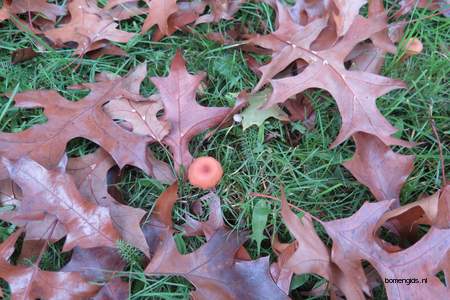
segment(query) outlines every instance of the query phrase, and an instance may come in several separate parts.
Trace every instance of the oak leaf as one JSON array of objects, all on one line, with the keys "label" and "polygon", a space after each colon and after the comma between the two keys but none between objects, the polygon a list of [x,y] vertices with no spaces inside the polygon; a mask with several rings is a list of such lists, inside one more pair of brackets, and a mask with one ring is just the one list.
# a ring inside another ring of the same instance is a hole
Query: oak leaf
[{"label": "oak leaf", "polygon": [[14,246],[23,230],[19,230],[14,233],[4,242],[0,246],[0,277],[8,282],[11,289],[12,299],[64,299],[75,300],[94,296],[99,289],[99,287],[88,283],[78,272],[52,272],[40,270],[36,264],[29,267],[16,265],[11,265],[8,261],[14,251]]},{"label": "oak leaf", "polygon": [[8,2],[10,1],[3,1],[3,5],[0,9],[0,23],[4,20],[8,19],[13,16],[30,12],[39,14],[45,17],[54,22],[58,16],[62,16],[66,14],[66,9],[62,6],[57,5],[49,3],[47,0],[32,0],[34,1],[26,0],[15,0]]},{"label": "oak leaf", "polygon": [[[343,274],[341,270],[331,261],[330,253],[328,249],[321,240],[317,234],[314,228],[311,215],[306,214],[300,219],[291,211],[283,191],[281,199],[282,201],[281,214],[284,222],[291,233],[296,240],[295,245],[295,251],[288,246],[281,254],[281,259],[286,261],[281,265],[283,269],[289,270],[299,275],[310,273],[318,274],[328,280],[331,284],[336,286],[346,295],[347,299],[365,299],[362,291],[358,285],[357,279],[350,274]],[[370,294],[369,288],[363,288],[364,292]],[[287,258],[284,251],[288,251],[289,255]]]},{"label": "oak leaf", "polygon": [[119,300],[128,299],[129,297],[129,283],[123,281],[119,278],[114,278],[109,282],[101,288],[101,290],[91,299],[94,300]]},{"label": "oak leaf", "polygon": [[197,288],[191,295],[196,299],[290,299],[275,284],[269,273],[269,261],[267,257],[252,261],[241,261],[235,259],[236,253],[247,238],[244,233],[231,232],[223,228],[214,233],[207,243],[194,252],[182,256],[178,251],[171,233],[166,233],[161,246],[145,270],[148,275],[176,275],[183,276],[190,281]]},{"label": "oak leaf", "polygon": [[159,91],[160,97],[164,105],[164,112],[163,119],[167,120],[171,125],[171,131],[162,142],[168,146],[173,155],[173,162],[177,171],[181,166],[188,167],[192,160],[192,156],[189,151],[189,143],[192,138],[204,131],[220,124],[227,115],[230,109],[223,107],[206,107],[198,104],[195,98],[195,94],[201,82],[205,75],[190,75],[187,71],[184,60],[180,52],[177,52],[172,62],[169,75],[166,77],[152,77],[151,80],[155,85]]},{"label": "oak leaf", "polygon": [[250,41],[262,47],[272,49],[275,53],[271,62],[261,68],[263,74],[259,83],[255,89],[258,89],[286,67],[292,62],[301,58],[309,64],[299,75],[272,80],[273,93],[265,106],[270,106],[284,102],[289,98],[310,88],[320,88],[328,91],[336,101],[342,120],[342,125],[338,136],[330,147],[335,147],[357,132],[363,132],[377,136],[386,145],[396,144],[406,146],[412,146],[408,142],[397,139],[391,136],[397,131],[381,114],[376,107],[376,99],[392,90],[405,87],[404,82],[364,72],[345,70],[344,61],[347,56],[357,44],[369,38],[374,34],[385,28],[385,21],[382,15],[367,19],[361,16],[357,16],[347,34],[331,48],[320,51],[309,50],[309,46],[325,25],[324,21],[320,19],[315,20],[304,27],[295,24],[285,9],[280,7],[280,25],[278,30],[271,35],[256,37]]},{"label": "oak leaf", "polygon": [[194,1],[192,2],[181,2],[177,3],[178,9],[175,13],[171,14],[167,21],[168,26],[166,35],[158,28],[152,37],[152,40],[156,41],[160,40],[163,36],[172,34],[178,30],[184,30],[185,26],[194,22],[198,19],[201,13],[205,10],[206,4],[202,1]]},{"label": "oak leaf", "polygon": [[149,250],[152,256],[156,253],[161,246],[162,240],[166,233],[173,233],[172,210],[178,198],[178,184],[174,183],[165,190],[158,198],[155,202],[152,213],[147,222],[144,223],[142,227]]},{"label": "oak leaf", "polygon": [[[146,75],[141,73],[143,68],[139,68],[127,77],[103,82],[83,84],[77,87],[91,89],[90,94],[76,102],[68,101],[53,90],[31,91],[18,94],[14,97],[16,107],[31,108],[42,107],[48,119],[47,123],[35,126],[24,131],[16,133],[0,133],[0,155],[13,160],[18,159],[23,156],[28,156],[48,168],[52,168],[56,166],[63,156],[68,142],[77,137],[82,137],[92,141],[99,145],[112,156],[120,168],[129,165],[135,166],[141,169],[146,173],[167,182],[173,181],[172,172],[167,165],[154,159],[151,152],[147,148],[147,144],[156,141],[148,136],[144,137],[136,135],[121,128],[104,111],[103,106],[110,101],[124,97],[128,99],[134,99],[138,101],[142,99],[138,94],[134,94],[135,85],[139,85]],[[0,178],[5,180],[5,171],[3,167],[0,171]]]},{"label": "oak leaf", "polygon": [[367,186],[378,201],[396,199],[397,207],[399,204],[399,198],[401,189],[407,178],[411,173],[413,169],[414,156],[408,155],[403,155],[395,153],[378,138],[369,134],[363,133],[357,133],[353,135],[356,146],[356,151],[352,159],[343,163],[344,167],[348,169],[358,181]]},{"label": "oak leaf", "polygon": [[282,121],[289,121],[288,115],[278,106],[274,106],[267,108],[260,108],[266,101],[271,92],[269,88],[253,95],[249,97],[249,105],[243,110],[241,114],[242,118],[242,125],[244,130],[248,128],[253,125],[259,126],[263,125],[266,120],[270,118],[275,118]]},{"label": "oak leaf", "polygon": [[99,148],[96,152],[80,157],[68,159],[67,171],[73,178],[81,194],[95,204],[100,206],[109,208],[112,222],[125,241],[139,249],[146,255],[150,255],[148,246],[145,240],[145,237],[141,229],[141,222],[147,212],[143,209],[137,208],[122,204],[115,200],[108,192],[108,173],[115,165],[114,161],[106,152]]},{"label": "oak leaf", "polygon": [[117,29],[118,25],[110,14],[105,10],[98,7],[96,1],[88,0],[73,0],[68,5],[68,10],[71,16],[70,21],[59,28],[51,29],[44,32],[45,36],[49,38],[53,42],[58,45],[63,45],[64,43],[73,42],[77,43],[77,47],[74,53],[78,55],[83,55],[88,52],[97,49],[101,47],[99,43],[105,40],[123,43],[128,42],[135,34],[123,31]]},{"label": "oak leaf", "polygon": [[85,199],[79,192],[70,176],[66,174],[64,169],[58,168],[52,170],[48,170],[36,162],[27,158],[21,158],[16,163],[3,158],[1,162],[5,165],[12,180],[21,187],[23,194],[23,199],[18,211],[23,215],[32,214],[47,214],[54,215],[58,221],[63,224],[67,233],[67,237],[64,244],[63,251],[68,251],[77,246],[84,248],[89,248],[101,246],[114,247],[116,241],[121,237],[113,225],[108,208],[101,207],[94,204]]},{"label": "oak leaf", "polygon": [[75,247],[71,259],[61,270],[64,272],[79,272],[86,280],[98,283],[104,283],[110,281],[116,272],[122,271],[126,264],[122,259],[117,249],[106,247],[98,247],[86,249]]},{"label": "oak leaf", "polygon": [[147,32],[152,26],[157,25],[159,29],[163,35],[170,35],[169,31],[169,27],[168,20],[170,16],[178,11],[177,0],[151,0],[150,2],[147,0],[146,1],[149,6],[149,12],[147,17],[145,20],[141,30],[142,33]]},{"label": "oak leaf", "polygon": [[436,275],[440,270],[445,270],[445,276],[449,275],[447,271],[450,252],[450,229],[441,229],[433,227],[416,243],[407,249],[395,252],[389,252],[381,247],[375,236],[378,222],[392,205],[393,201],[386,200],[378,203],[365,203],[355,214],[350,217],[333,221],[323,222],[325,229],[333,241],[332,254],[332,261],[338,265],[345,275],[355,276],[363,285],[367,285],[367,279],[361,264],[362,259],[369,262],[376,270],[382,279],[404,279],[415,278],[419,280],[426,279],[426,284],[408,284],[396,282],[385,283],[386,292],[389,299],[447,299],[450,295],[450,289],[443,284]]},{"label": "oak leaf", "polygon": [[241,4],[245,2],[245,0],[205,0],[205,3],[211,8],[211,13],[201,16],[196,22],[196,24],[216,22],[220,21],[222,19],[228,20],[232,19],[233,15],[239,10]]}]

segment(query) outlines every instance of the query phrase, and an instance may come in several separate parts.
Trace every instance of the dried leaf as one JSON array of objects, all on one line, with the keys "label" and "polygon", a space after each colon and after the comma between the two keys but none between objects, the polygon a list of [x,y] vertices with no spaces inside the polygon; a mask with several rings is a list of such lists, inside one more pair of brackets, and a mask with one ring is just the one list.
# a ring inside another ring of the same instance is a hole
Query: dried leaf
[{"label": "dried leaf", "polygon": [[174,205],[178,198],[178,186],[175,182],[163,192],[155,202],[150,219],[143,225],[142,229],[144,233],[148,246],[152,255],[160,248],[161,244],[162,237],[167,233],[173,233],[172,210]]},{"label": "dried leaf", "polygon": [[[287,201],[283,193],[282,202],[281,214],[284,222],[289,230],[296,240],[296,248],[290,257],[282,257],[285,262],[282,267],[291,271],[298,275],[310,273],[318,274],[328,280],[332,284],[336,286],[345,294],[348,299],[365,299],[363,291],[370,295],[370,289],[366,286],[360,286],[355,277],[351,274],[343,274],[341,270],[331,261],[329,251],[316,233],[313,225],[311,216],[307,213],[300,219],[290,209]],[[287,251],[292,252],[289,246]]]},{"label": "dried leaf", "polygon": [[267,257],[252,261],[236,261],[234,256],[246,239],[245,235],[223,229],[218,229],[208,242],[193,253],[182,255],[178,252],[175,242],[170,233],[166,233],[161,246],[150,263],[144,271],[150,275],[176,275],[183,276],[190,281],[197,288],[191,295],[195,299],[290,299],[277,286],[273,281],[269,272],[269,262]]},{"label": "dried leaf", "polygon": [[99,289],[99,287],[88,283],[79,273],[73,272],[54,272],[42,271],[35,264],[29,267],[21,266],[15,266],[8,263],[10,257],[14,251],[14,246],[22,231],[18,230],[0,245],[0,277],[8,282],[11,289],[12,299],[62,299],[77,300],[92,297]]},{"label": "dried leaf", "polygon": [[146,19],[143,24],[141,32],[144,33],[148,31],[152,26],[157,25],[159,29],[163,35],[170,35],[169,31],[169,27],[168,20],[170,16],[178,11],[177,3],[176,5],[177,0],[151,0],[150,2],[146,0],[149,6],[149,13]]},{"label": "dried leaf", "polygon": [[10,3],[7,1],[3,1],[3,5],[0,9],[0,22],[10,18],[10,17],[18,14],[22,14],[30,12],[36,13],[41,15],[45,17],[55,23],[57,17],[65,15],[66,11],[64,7],[57,5],[48,3],[47,0],[32,0],[34,1],[26,0],[15,0]]},{"label": "dried leaf", "polygon": [[377,136],[386,145],[396,144],[411,147],[410,143],[392,137],[396,130],[381,114],[378,110],[375,103],[376,99],[392,90],[405,87],[403,82],[364,72],[346,70],[344,63],[345,58],[358,43],[367,39],[384,28],[385,24],[383,16],[367,19],[357,15],[348,33],[335,45],[327,50],[315,51],[309,49],[311,43],[320,31],[316,29],[326,26],[323,20],[319,19],[309,24],[304,28],[295,24],[283,8],[279,8],[282,23],[277,31],[270,35],[256,38],[251,41],[262,47],[272,49],[275,53],[271,62],[261,68],[263,75],[258,85],[257,89],[295,60],[302,59],[308,62],[308,66],[299,74],[295,76],[272,80],[273,92],[266,106],[270,106],[284,102],[291,97],[310,88],[318,88],[327,90],[336,101],[342,118],[342,125],[339,135],[331,145],[332,148],[341,143],[357,132],[363,132]]},{"label": "dried leaf", "polygon": [[245,0],[205,0],[206,4],[211,8],[211,14],[204,15],[199,18],[196,22],[196,24],[215,22],[217,22],[223,19],[228,20],[232,19],[233,15],[239,10],[241,4],[245,2]]},{"label": "dried leaf", "polygon": [[[142,72],[143,68],[138,68],[126,77],[104,82],[83,84],[77,87],[91,89],[90,94],[77,102],[68,101],[55,91],[49,90],[24,92],[16,95],[14,99],[16,107],[31,108],[42,107],[48,119],[47,123],[39,125],[18,133],[0,133],[0,155],[13,160],[18,159],[23,156],[28,156],[48,168],[54,168],[63,156],[68,142],[77,137],[82,137],[92,141],[99,145],[110,154],[122,169],[126,164],[138,167],[148,174],[165,181],[171,181],[172,173],[169,167],[161,162],[155,160],[147,148],[147,144],[155,141],[150,137],[138,136],[121,128],[104,112],[103,105],[114,99],[119,99],[123,97],[139,101],[143,97],[133,93],[139,86],[146,74]],[[0,171],[0,179],[6,179],[4,167]]]},{"label": "dried leaf", "polygon": [[123,98],[122,98],[109,101],[104,107],[105,112],[112,118],[118,120],[127,122],[128,127],[132,126],[130,131],[136,134],[146,136],[150,136],[157,141],[161,141],[165,136],[169,134],[170,128],[169,122],[162,121],[157,118],[157,113],[163,109],[162,103],[158,100],[154,101],[150,99],[146,101],[136,102]]},{"label": "dried leaf", "polygon": [[393,202],[387,200],[376,203],[366,203],[351,217],[323,223],[327,232],[333,240],[332,259],[346,275],[356,276],[361,283],[367,284],[367,279],[361,264],[362,260],[368,261],[376,270],[382,279],[404,279],[415,278],[419,280],[426,278],[427,284],[408,284],[396,282],[385,283],[386,292],[389,299],[447,299],[450,294],[450,289],[443,284],[435,274],[442,270],[447,270],[450,250],[450,229],[439,229],[431,226],[430,231],[415,244],[407,249],[392,253],[387,252],[379,246],[374,236],[378,222],[389,209]]},{"label": "dried leaf", "polygon": [[110,282],[103,286],[96,296],[91,299],[93,300],[119,300],[128,299],[130,295],[129,294],[129,284],[123,281],[119,278],[114,278],[114,279],[110,281]]},{"label": "dried leaf", "polygon": [[367,186],[378,201],[396,199],[396,205],[399,206],[399,201],[400,191],[407,178],[413,170],[414,156],[397,154],[395,153],[378,138],[369,134],[363,133],[357,133],[353,135],[356,146],[356,151],[352,160],[347,161],[343,164],[355,177],[358,181]]},{"label": "dried leaf", "polygon": [[64,272],[79,272],[86,280],[101,283],[108,282],[113,277],[115,272],[122,271],[125,266],[125,263],[122,259],[117,249],[105,247],[98,247],[86,249],[75,247],[71,259],[61,270]]},{"label": "dried leaf", "polygon": [[146,212],[142,209],[136,208],[118,203],[108,192],[108,181],[107,183],[108,172],[115,164],[111,157],[102,149],[98,149],[95,153],[76,158],[69,159],[67,168],[67,172],[73,176],[76,185],[79,189],[80,193],[94,204],[109,208],[112,221],[115,227],[120,233],[124,240],[139,249],[149,257],[150,255],[148,246],[141,228],[141,222]]},{"label": "dried leaf", "polygon": [[30,48],[23,48],[15,50],[11,55],[11,62],[12,64],[16,64],[30,60],[38,55],[33,49],[29,47]]},{"label": "dried leaf", "polygon": [[12,162],[4,158],[1,160],[6,167],[12,180],[21,187],[23,194],[23,199],[19,211],[23,215],[38,213],[45,213],[53,215],[63,224],[67,232],[67,237],[62,251],[68,251],[77,246],[84,248],[89,248],[103,246],[110,247],[114,247],[116,242],[120,237],[117,231],[114,227],[110,216],[109,209],[95,205],[84,198],[78,191],[72,179],[60,168],[48,170],[34,161],[27,158],[21,158],[16,162]]},{"label": "dried leaf", "polygon": [[69,22],[63,25],[59,28],[52,29],[44,32],[45,36],[49,38],[53,42],[58,45],[63,45],[64,43],[73,42],[77,43],[77,47],[74,53],[78,55],[83,55],[88,52],[100,48],[99,44],[95,44],[96,42],[106,40],[123,43],[128,42],[135,34],[116,29],[118,26],[113,17],[105,10],[98,7],[96,1],[88,0],[72,0],[68,5],[68,9],[71,17]]},{"label": "dried leaf", "polygon": [[222,107],[207,107],[199,105],[195,99],[195,94],[205,74],[197,75],[190,75],[187,71],[184,60],[180,52],[177,52],[172,62],[170,72],[168,77],[152,77],[151,80],[158,89],[165,109],[163,119],[167,120],[171,125],[172,131],[164,138],[163,143],[168,145],[173,155],[173,161],[177,171],[183,165],[186,169],[192,161],[192,156],[189,151],[189,143],[192,138],[209,128],[216,126],[226,117],[230,109]]}]

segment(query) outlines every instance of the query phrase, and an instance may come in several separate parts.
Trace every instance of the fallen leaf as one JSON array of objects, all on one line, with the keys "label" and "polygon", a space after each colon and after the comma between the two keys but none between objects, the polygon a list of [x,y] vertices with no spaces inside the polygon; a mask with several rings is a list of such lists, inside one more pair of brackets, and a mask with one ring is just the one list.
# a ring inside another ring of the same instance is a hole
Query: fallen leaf
[{"label": "fallen leaf", "polygon": [[10,18],[10,17],[15,15],[22,14],[30,12],[36,13],[47,18],[53,22],[55,22],[57,17],[65,15],[66,11],[64,7],[57,5],[48,3],[47,0],[32,0],[34,1],[26,0],[15,0],[8,3],[8,1],[3,1],[3,5],[0,9],[0,22]]},{"label": "fallen leaf", "polygon": [[101,206],[109,208],[112,222],[124,240],[142,251],[148,257],[150,256],[149,249],[143,233],[141,229],[141,222],[146,212],[145,210],[121,204],[114,199],[108,192],[108,172],[115,164],[112,158],[104,151],[100,148],[95,153],[76,158],[70,158],[67,167],[67,172],[73,176],[75,183],[81,194],[95,204]]},{"label": "fallen leaf", "polygon": [[68,5],[68,10],[71,16],[70,21],[58,28],[48,30],[44,32],[45,36],[61,47],[64,43],[73,42],[77,43],[77,47],[74,53],[81,56],[90,51],[96,50],[100,48],[99,44],[95,44],[96,42],[106,40],[122,43],[128,42],[135,34],[116,29],[118,26],[113,17],[105,10],[98,7],[96,1],[88,0],[72,0]]},{"label": "fallen leaf", "polygon": [[209,128],[219,125],[231,109],[223,107],[206,107],[198,104],[195,99],[195,94],[201,82],[205,75],[190,75],[187,71],[184,60],[180,52],[177,52],[172,62],[169,75],[168,77],[152,77],[151,80],[157,88],[164,106],[164,112],[163,119],[168,121],[171,125],[171,130],[168,136],[166,136],[162,142],[168,146],[173,155],[173,160],[176,170],[179,170],[181,166],[188,167],[193,159],[189,151],[189,143],[192,138]]},{"label": "fallen leaf", "polygon": [[319,51],[309,50],[311,43],[321,30],[316,29],[326,26],[323,20],[318,19],[304,27],[295,24],[283,8],[279,8],[282,23],[277,31],[270,35],[254,38],[252,42],[262,47],[271,49],[275,52],[271,62],[261,68],[263,74],[256,88],[257,89],[295,60],[302,59],[309,64],[301,73],[295,76],[271,80],[273,92],[266,105],[267,107],[284,102],[291,97],[310,88],[320,88],[328,91],[336,101],[342,120],[342,126],[338,136],[330,147],[335,147],[357,132],[363,132],[377,136],[385,145],[395,145],[411,146],[411,143],[397,139],[391,136],[397,131],[381,114],[376,107],[376,99],[392,90],[405,87],[404,83],[400,81],[365,72],[345,70],[344,63],[345,58],[358,43],[367,39],[384,28],[385,24],[383,16],[367,19],[358,15],[348,32],[339,42],[329,49]]},{"label": "fallen leaf", "polygon": [[[379,221],[392,205],[393,201],[388,200],[375,203],[366,203],[351,217],[322,223],[333,241],[332,256],[332,261],[338,265],[345,275],[356,276],[360,282],[367,284],[367,279],[361,264],[362,259],[369,262],[376,270],[382,279],[389,281],[384,284],[388,299],[447,299],[450,295],[450,289],[441,282],[436,275],[441,270],[447,270],[450,250],[450,229],[440,229],[433,227],[414,245],[404,250],[392,253],[385,251],[375,240],[376,227]],[[409,279],[416,278],[420,282],[409,284],[390,281],[393,279]],[[420,284],[421,279],[427,279],[426,284]]]},{"label": "fallen leaf", "polygon": [[270,214],[271,210],[266,200],[259,200],[255,205],[253,209],[252,216],[252,233],[251,238],[256,242],[257,246],[257,251],[258,257],[260,254],[261,247],[261,243],[264,239],[268,239],[264,235],[264,230],[267,224],[268,215]]},{"label": "fallen leaf", "polygon": [[165,190],[158,198],[155,202],[151,215],[148,221],[143,224],[142,229],[149,248],[151,254],[153,255],[157,252],[160,247],[162,243],[162,239],[166,232],[169,233],[173,233],[172,210],[174,205],[178,198],[178,187],[177,183],[174,183]]},{"label": "fallen leaf", "polygon": [[288,115],[278,106],[273,106],[269,108],[261,108],[266,102],[268,98],[271,93],[271,89],[267,89],[253,95],[249,97],[249,105],[243,110],[241,114],[242,118],[242,125],[244,130],[245,130],[253,125],[255,125],[259,127],[263,125],[266,120],[270,118],[275,118],[282,121],[289,121]]},{"label": "fallen leaf", "polygon": [[163,35],[170,35],[169,30],[168,20],[170,16],[178,11],[177,3],[176,5],[177,0],[151,0],[150,2],[146,0],[146,2],[149,6],[149,10],[147,18],[145,20],[141,30],[141,34],[147,32],[152,26],[157,25],[159,29]]},{"label": "fallen leaf", "polygon": [[357,180],[369,188],[374,197],[379,201],[395,199],[396,206],[399,206],[400,191],[406,180],[413,170],[414,156],[408,155],[403,155],[395,153],[378,138],[369,134],[363,133],[355,133],[353,137],[356,147],[356,151],[352,159],[343,163],[344,167],[348,169]]},{"label": "fallen leaf", "polygon": [[336,9],[336,12],[332,12],[333,17],[335,22],[337,26],[337,33],[339,37],[344,36],[349,30],[355,20],[359,15],[359,11],[363,5],[367,3],[367,0],[355,0],[351,1],[341,0],[333,0],[333,3]]},{"label": "fallen leaf", "polygon": [[196,22],[196,24],[216,22],[220,21],[222,19],[228,20],[232,19],[233,15],[239,10],[241,4],[245,2],[245,0],[205,0],[205,3],[209,6],[211,10],[211,14],[207,14],[200,17]]},{"label": "fallen leaf", "polygon": [[126,264],[122,259],[117,249],[106,247],[98,247],[86,249],[75,247],[73,251],[71,260],[60,270],[64,272],[78,272],[88,281],[99,283],[105,283],[112,279],[112,278],[116,272],[122,271]]},{"label": "fallen leaf", "polygon": [[[281,214],[284,222],[291,233],[296,240],[296,246],[294,251],[288,247],[283,251],[281,259],[286,261],[282,265],[283,269],[287,269],[298,275],[312,273],[322,276],[336,286],[346,295],[347,299],[365,299],[363,291],[370,295],[370,289],[364,285],[360,286],[356,278],[350,273],[343,274],[341,270],[331,261],[330,253],[328,249],[321,240],[314,229],[312,218],[309,214],[304,214],[301,220],[293,213],[289,207],[283,191],[281,199],[282,201]],[[287,250],[289,253],[294,252],[288,257],[283,257],[283,252]]]},{"label": "fallen leaf", "polygon": [[115,278],[102,287],[100,291],[91,299],[94,300],[119,300],[128,299],[130,295],[129,292],[129,285],[128,283],[123,281],[119,278]]},{"label": "fallen leaf", "polygon": [[[120,168],[129,165],[136,166],[148,174],[167,182],[173,181],[172,171],[167,165],[154,159],[147,145],[155,141],[150,137],[144,137],[136,135],[121,128],[104,112],[103,105],[114,99],[126,98],[138,101],[144,98],[132,92],[138,87],[146,75],[142,72],[143,68],[138,68],[126,77],[104,82],[82,84],[74,88],[86,88],[91,90],[87,96],[76,102],[67,100],[52,90],[44,90],[30,91],[17,94],[14,98],[16,107],[29,108],[42,107],[48,120],[45,124],[38,125],[18,133],[0,133],[0,155],[12,160],[16,160],[23,156],[27,156],[48,168],[54,168],[64,155],[66,146],[69,141],[77,137],[82,137],[92,141],[99,145],[112,156]],[[0,179],[6,179],[5,168],[0,168]]]},{"label": "fallen leaf", "polygon": [[22,231],[18,230],[13,234],[4,242],[0,246],[0,277],[8,282],[12,295],[12,299],[65,299],[74,300],[88,298],[94,295],[99,289],[99,287],[88,283],[79,273],[73,272],[50,272],[40,270],[36,264],[29,267],[12,265],[7,262],[14,251],[14,246]]},{"label": "fallen leaf", "polygon": [[[213,236],[216,231],[220,229],[227,228],[225,225],[221,208],[221,201],[217,194],[211,192],[192,203],[194,209],[197,206],[201,210],[203,210],[202,203],[207,203],[209,207],[209,213],[207,221],[199,221],[193,218],[188,214],[185,215],[185,222],[182,226],[185,236],[197,236],[201,235],[205,236],[207,241]],[[236,253],[236,259],[245,260],[251,260],[250,256],[245,248],[246,247],[241,246]],[[199,215],[199,212],[196,213]]]},{"label": "fallen leaf", "polygon": [[[6,167],[12,180],[21,187],[23,194],[23,199],[18,211],[23,215],[38,213],[45,213],[53,215],[63,224],[67,232],[67,236],[64,244],[63,251],[68,251],[77,246],[84,248],[89,248],[103,246],[110,247],[114,247],[116,242],[120,237],[111,220],[109,209],[95,205],[84,198],[78,191],[72,179],[66,174],[64,169],[56,168],[58,169],[48,170],[34,161],[27,158],[21,158],[16,163],[3,158],[2,161]],[[40,201],[35,201],[35,199],[40,199]]]},{"label": "fallen leaf", "polygon": [[104,107],[105,112],[112,118],[116,120],[125,121],[131,126],[131,131],[136,134],[146,136],[150,136],[157,141],[163,141],[161,140],[170,133],[170,126],[168,123],[157,118],[157,113],[163,109],[163,104],[159,101],[150,99],[146,101],[136,102],[123,98],[115,99],[107,103]]},{"label": "fallen leaf", "polygon": [[195,299],[290,299],[277,286],[272,279],[269,272],[269,261],[267,257],[252,261],[236,261],[234,256],[246,239],[245,234],[230,231],[223,229],[218,229],[208,242],[194,252],[182,256],[178,251],[171,233],[166,233],[161,246],[145,270],[148,275],[175,275],[182,276],[189,280],[197,288],[191,295]]},{"label": "fallen leaf", "polygon": [[38,55],[38,53],[33,50],[33,49],[29,47],[30,48],[24,48],[18,49],[11,53],[11,62],[12,64],[16,64],[30,60]]}]

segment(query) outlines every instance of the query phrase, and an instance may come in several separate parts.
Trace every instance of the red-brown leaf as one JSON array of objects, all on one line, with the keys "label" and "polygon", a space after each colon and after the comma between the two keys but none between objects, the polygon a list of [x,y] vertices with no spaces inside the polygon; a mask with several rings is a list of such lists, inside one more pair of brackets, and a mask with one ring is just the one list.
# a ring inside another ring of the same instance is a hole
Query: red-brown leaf
[{"label": "red-brown leaf", "polygon": [[399,203],[400,190],[413,169],[414,156],[397,154],[376,137],[365,133],[357,133],[353,135],[356,146],[356,151],[352,159],[342,164],[355,176],[358,181],[367,186],[378,201],[396,199],[397,206]]},{"label": "red-brown leaf", "polygon": [[184,60],[180,52],[177,52],[171,66],[170,72],[168,77],[152,77],[151,80],[158,89],[165,109],[164,115],[164,119],[170,122],[172,128],[168,136],[164,138],[163,143],[168,145],[173,155],[174,166],[177,170],[183,165],[186,169],[192,161],[192,156],[189,151],[189,143],[192,138],[204,131],[220,124],[229,112],[229,108],[219,107],[207,107],[200,105],[196,102],[195,95],[201,81],[204,77],[204,74],[198,75],[190,75],[187,71]]},{"label": "red-brown leaf", "polygon": [[148,246],[141,228],[141,222],[146,212],[142,209],[136,208],[121,204],[114,199],[108,192],[108,172],[115,164],[111,157],[102,149],[98,149],[95,153],[76,158],[69,159],[67,168],[67,172],[72,175],[77,186],[81,194],[88,199],[94,204],[109,208],[112,221],[115,227],[120,233],[124,240],[142,251],[146,256],[150,255]]},{"label": "red-brown leaf", "polygon": [[434,227],[414,245],[404,250],[392,253],[385,251],[375,239],[378,222],[394,202],[386,200],[378,203],[366,203],[351,217],[323,223],[327,232],[333,240],[332,259],[346,275],[356,276],[362,284],[367,284],[367,279],[362,268],[361,260],[368,261],[376,270],[382,279],[400,279],[417,278],[418,280],[427,279],[427,284],[385,283],[385,287],[388,299],[448,299],[450,295],[450,289],[439,280],[436,274],[444,269],[447,273],[450,250],[450,229],[439,229]]},{"label": "red-brown leaf", "polygon": [[[377,136],[386,145],[396,144],[411,147],[410,143],[391,137],[397,130],[381,115],[376,106],[376,99],[392,90],[405,87],[403,82],[364,72],[345,70],[344,61],[347,56],[358,43],[369,38],[374,34],[385,28],[385,21],[383,15],[367,19],[360,16],[356,17],[348,32],[339,42],[329,49],[318,51],[313,51],[308,48],[319,32],[316,28],[325,26],[324,22],[318,19],[304,27],[299,26],[294,23],[284,8],[280,7],[280,27],[276,32],[268,36],[259,37],[251,41],[258,45],[275,51],[272,61],[261,68],[263,75],[257,89],[295,60],[302,59],[309,64],[301,73],[295,76],[272,80],[273,94],[266,105],[270,106],[284,102],[289,98],[310,88],[318,88],[327,90],[336,100],[342,119],[342,125],[339,135],[331,145],[333,147],[341,143],[357,132],[363,132]],[[288,27],[293,29],[287,31]]]},{"label": "red-brown leaf", "polygon": [[223,229],[218,229],[207,243],[194,252],[182,256],[177,249],[171,233],[166,233],[161,246],[145,270],[148,275],[176,275],[183,276],[190,281],[197,289],[191,294],[194,299],[202,300],[215,299],[221,300],[230,299],[290,299],[275,284],[269,272],[269,261],[267,257],[252,261],[239,261],[235,259],[236,253],[247,238],[244,234],[230,231]]},{"label": "red-brown leaf", "polygon": [[67,232],[67,237],[62,251],[68,251],[77,246],[84,248],[88,248],[101,246],[114,247],[116,241],[121,237],[113,225],[108,208],[101,207],[91,203],[82,196],[77,189],[71,177],[60,168],[48,170],[34,161],[27,158],[21,158],[16,163],[3,158],[2,162],[6,166],[12,180],[20,186],[23,192],[23,199],[19,210],[22,215],[33,214],[38,213],[54,215],[64,226]]},{"label": "red-brown leaf", "polygon": [[94,43],[105,40],[124,43],[128,42],[135,34],[116,29],[118,26],[113,17],[105,10],[98,7],[95,1],[87,0],[73,0],[68,5],[68,9],[71,17],[69,22],[58,28],[53,29],[43,32],[53,43],[60,45],[70,42],[77,42],[77,47],[74,54],[83,55],[88,52],[99,48],[99,44]]},{"label": "red-brown leaf", "polygon": [[[144,137],[136,135],[120,127],[104,112],[103,105],[112,100],[122,98],[140,100],[144,98],[134,93],[146,75],[143,68],[138,68],[126,77],[97,83],[87,83],[77,87],[91,89],[90,94],[77,102],[68,101],[55,91],[49,90],[23,92],[14,97],[16,107],[31,108],[42,107],[48,119],[47,123],[39,125],[18,133],[0,133],[0,155],[14,160],[26,155],[48,168],[54,168],[63,156],[68,142],[77,137],[83,137],[96,143],[109,153],[122,169],[126,164],[138,167],[148,174],[167,182],[173,181],[172,173],[168,166],[154,159],[151,153],[147,148],[148,143],[154,142],[154,139],[148,136]],[[0,170],[0,179],[6,179],[5,169]]]},{"label": "red-brown leaf", "polygon": [[42,271],[35,265],[30,267],[20,266],[15,266],[8,263],[9,258],[13,253],[15,244],[22,231],[20,230],[14,233],[4,242],[0,246],[0,277],[8,282],[11,290],[13,300],[20,299],[62,299],[75,300],[88,298],[95,295],[99,287],[88,283],[79,273],[73,272],[54,272]]}]

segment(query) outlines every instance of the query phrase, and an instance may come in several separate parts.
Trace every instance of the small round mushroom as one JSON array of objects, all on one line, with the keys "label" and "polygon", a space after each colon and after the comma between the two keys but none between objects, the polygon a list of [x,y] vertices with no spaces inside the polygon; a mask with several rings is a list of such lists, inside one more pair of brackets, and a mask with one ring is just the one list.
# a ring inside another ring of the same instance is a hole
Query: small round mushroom
[{"label": "small round mushroom", "polygon": [[195,159],[190,166],[188,170],[188,178],[190,183],[194,186],[203,189],[210,189],[216,186],[219,182],[223,174],[223,170],[221,164],[215,158],[207,156],[203,156]]},{"label": "small round mushroom", "polygon": [[407,42],[405,48],[405,52],[404,59],[421,53],[423,49],[423,45],[421,41],[417,38],[410,38]]}]

